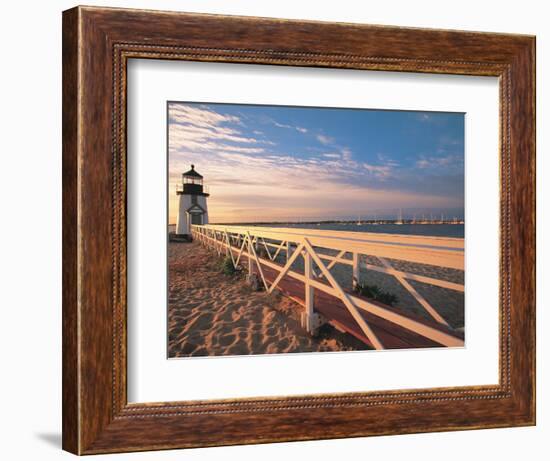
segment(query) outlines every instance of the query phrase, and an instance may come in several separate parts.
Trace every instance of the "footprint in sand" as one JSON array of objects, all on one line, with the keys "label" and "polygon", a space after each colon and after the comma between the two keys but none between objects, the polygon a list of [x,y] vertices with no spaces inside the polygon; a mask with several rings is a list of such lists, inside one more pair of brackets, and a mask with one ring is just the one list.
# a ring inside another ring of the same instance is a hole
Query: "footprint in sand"
[{"label": "footprint in sand", "polygon": [[228,334],[221,337],[218,342],[220,346],[225,347],[226,347],[234,343],[236,339],[236,336],[233,334]]},{"label": "footprint in sand", "polygon": [[202,331],[206,330],[211,329],[212,325],[213,314],[209,313],[202,313],[188,324],[186,329],[189,330],[193,329],[194,330]]},{"label": "footprint in sand", "polygon": [[290,343],[288,339],[289,338],[283,338],[278,342],[277,346],[280,350],[285,351],[287,351],[289,347]]},{"label": "footprint in sand", "polygon": [[199,347],[191,354],[190,355],[194,357],[204,356],[208,356],[209,354],[208,350],[204,347]]},{"label": "footprint in sand", "polygon": [[230,347],[227,351],[227,355],[243,355],[250,354],[251,352],[248,348],[246,344],[243,340],[239,340],[237,343]]}]

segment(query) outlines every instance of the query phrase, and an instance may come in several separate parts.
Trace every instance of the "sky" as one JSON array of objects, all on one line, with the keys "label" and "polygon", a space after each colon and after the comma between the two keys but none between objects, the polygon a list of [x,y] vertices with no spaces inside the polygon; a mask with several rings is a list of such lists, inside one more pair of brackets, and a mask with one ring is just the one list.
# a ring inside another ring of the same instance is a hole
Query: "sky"
[{"label": "sky", "polygon": [[402,209],[403,219],[432,212],[439,216],[463,218],[464,198],[464,113],[455,113],[300,107],[168,102],[169,223],[176,223],[177,207],[176,185],[182,182],[181,176],[193,163],[209,188],[208,208],[210,223],[225,223],[273,221],[301,221],[393,217]]}]

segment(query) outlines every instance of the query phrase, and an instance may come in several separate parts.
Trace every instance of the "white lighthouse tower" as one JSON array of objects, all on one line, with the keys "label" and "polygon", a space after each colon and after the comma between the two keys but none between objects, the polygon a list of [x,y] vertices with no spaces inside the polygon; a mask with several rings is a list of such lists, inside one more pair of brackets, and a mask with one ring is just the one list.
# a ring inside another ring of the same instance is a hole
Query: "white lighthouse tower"
[{"label": "white lighthouse tower", "polygon": [[203,225],[208,223],[208,219],[207,198],[209,194],[203,183],[203,176],[196,172],[192,164],[190,170],[182,174],[182,184],[177,187],[176,192],[179,197],[179,205],[176,228],[176,234],[182,236],[189,238],[191,237],[191,225]]}]

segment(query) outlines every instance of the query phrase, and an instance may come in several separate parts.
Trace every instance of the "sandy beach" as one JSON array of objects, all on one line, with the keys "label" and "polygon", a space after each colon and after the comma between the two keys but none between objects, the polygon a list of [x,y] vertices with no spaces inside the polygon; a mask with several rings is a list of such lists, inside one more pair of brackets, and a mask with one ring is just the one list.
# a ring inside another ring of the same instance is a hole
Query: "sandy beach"
[{"label": "sandy beach", "polygon": [[[463,329],[465,324],[464,313],[464,293],[459,292],[416,281],[410,280],[409,282],[443,317],[453,329]],[[396,295],[397,299],[395,306],[406,312],[431,320],[430,316],[426,311],[400,283],[393,276],[375,271],[361,268],[360,273],[360,281],[377,286],[383,290]],[[464,271],[404,261],[387,258],[395,269],[464,285]],[[349,265],[335,265],[331,271],[343,287],[351,290],[352,270]],[[361,255],[360,262],[378,266],[383,266],[376,257]],[[334,255],[335,253],[324,249],[325,253]]]},{"label": "sandy beach", "polygon": [[360,350],[368,349],[365,345],[348,334],[339,332],[329,325],[323,326],[317,337],[311,337],[300,325],[300,307],[293,301],[279,295],[268,295],[264,292],[253,292],[242,274],[228,276],[223,274],[219,268],[221,259],[197,243],[180,243],[170,242],[169,247],[168,350],[170,357],[237,355]]},{"label": "sandy beach", "polygon": [[[247,283],[244,272],[230,276],[223,274],[220,268],[222,259],[197,242],[187,243],[170,242],[169,248],[168,350],[171,357],[237,355],[360,350],[369,349],[366,345],[349,334],[341,332],[329,325],[324,325],[315,338],[310,335],[300,326],[300,314],[303,308],[293,301],[278,294],[268,295],[262,291],[253,291]],[[448,322],[453,329],[461,330],[464,326],[464,294],[417,282],[411,282],[414,286]],[[429,319],[429,315],[399,283],[393,276],[362,268],[359,278],[398,296],[395,306],[405,312]],[[463,284],[464,275],[462,271],[392,260],[392,265],[398,269]],[[331,270],[344,288],[351,288],[351,268],[346,265],[337,265]],[[380,264],[375,257],[363,256],[363,261],[375,265]],[[292,270],[303,272],[303,265],[299,257]]]}]

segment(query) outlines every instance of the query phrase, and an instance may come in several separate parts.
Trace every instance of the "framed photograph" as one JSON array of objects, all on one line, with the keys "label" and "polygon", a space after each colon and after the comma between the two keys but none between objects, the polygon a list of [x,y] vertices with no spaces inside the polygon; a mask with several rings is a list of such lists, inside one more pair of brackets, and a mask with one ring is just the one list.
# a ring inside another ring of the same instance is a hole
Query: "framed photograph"
[{"label": "framed photograph", "polygon": [[535,38],[527,36],[86,7],[77,7],[63,13],[63,447],[70,452],[85,454],[533,425],[535,414]]}]

